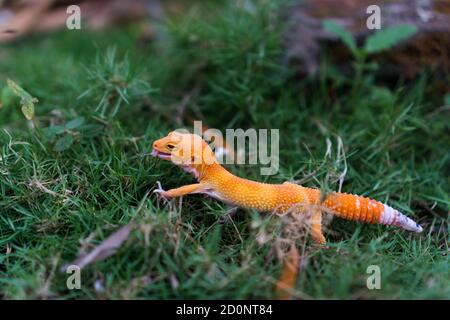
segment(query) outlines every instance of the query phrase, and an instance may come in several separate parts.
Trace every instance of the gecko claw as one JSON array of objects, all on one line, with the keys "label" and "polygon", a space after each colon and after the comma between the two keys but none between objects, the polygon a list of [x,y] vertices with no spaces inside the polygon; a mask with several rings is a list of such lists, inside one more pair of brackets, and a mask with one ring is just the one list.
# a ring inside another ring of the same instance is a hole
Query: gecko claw
[{"label": "gecko claw", "polygon": [[153,190],[153,193],[155,193],[159,194],[164,197],[165,192],[166,192],[162,187],[160,181],[157,181],[157,189]]}]

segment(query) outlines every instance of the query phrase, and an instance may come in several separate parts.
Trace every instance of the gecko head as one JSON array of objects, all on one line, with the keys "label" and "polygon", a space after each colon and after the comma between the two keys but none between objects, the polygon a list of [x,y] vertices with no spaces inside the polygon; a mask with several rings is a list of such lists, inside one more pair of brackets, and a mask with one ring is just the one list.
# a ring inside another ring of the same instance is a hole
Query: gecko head
[{"label": "gecko head", "polygon": [[174,163],[181,166],[194,166],[209,165],[217,162],[213,152],[209,146],[200,136],[196,134],[182,133],[174,131],[168,134],[168,135],[153,142],[153,146],[152,155],[165,160],[170,160]]}]

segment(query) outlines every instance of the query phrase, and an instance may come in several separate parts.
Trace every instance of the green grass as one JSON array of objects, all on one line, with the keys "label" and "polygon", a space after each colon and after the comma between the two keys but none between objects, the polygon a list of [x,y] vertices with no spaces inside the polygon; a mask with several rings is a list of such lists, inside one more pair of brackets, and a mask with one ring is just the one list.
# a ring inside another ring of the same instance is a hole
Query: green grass
[{"label": "green grass", "polygon": [[[391,204],[422,224],[426,230],[419,235],[380,225],[365,225],[334,219],[328,227],[329,249],[319,249],[309,241],[298,246],[307,253],[295,291],[296,298],[337,298],[418,299],[450,297],[450,272],[448,256],[450,188],[449,117],[445,111],[435,112],[445,99],[433,89],[435,78],[432,70],[425,70],[417,80],[386,85],[372,72],[364,74],[362,83],[355,86],[353,76],[341,74],[325,57],[318,78],[300,80],[291,68],[283,64],[282,27],[277,24],[271,8],[264,7],[253,12],[226,5],[219,11],[205,10],[203,5],[193,7],[185,16],[173,16],[161,26],[166,40],[162,43],[141,43],[138,30],[133,27],[94,34],[88,32],[66,31],[30,39],[0,48],[0,79],[2,87],[10,77],[40,101],[36,106],[35,128],[22,116],[18,100],[4,101],[0,111],[0,293],[7,299],[32,298],[144,298],[155,299],[178,298],[272,298],[282,264],[273,253],[281,233],[281,218],[240,209],[231,222],[219,223],[228,208],[219,202],[196,195],[166,203],[150,193],[159,179],[166,189],[193,182],[193,178],[171,164],[149,157],[152,141],[189,122],[178,123],[176,115],[184,98],[190,97],[186,112],[214,128],[280,128],[280,171],[276,176],[260,177],[258,166],[229,166],[230,170],[243,177],[277,183],[307,177],[303,185],[337,191],[338,178],[345,164],[337,155],[337,140],[342,138],[348,169],[342,191],[361,194]],[[116,254],[82,270],[82,290],[67,290],[66,285],[67,274],[59,272],[60,267],[100,242],[117,229],[133,219],[139,224]],[[61,153],[54,150],[57,137],[46,135],[49,126],[61,125],[82,116],[85,123],[70,132],[75,142]],[[380,265],[382,281],[382,290],[367,290],[366,284],[368,265]],[[327,138],[332,143],[331,156],[326,158]],[[102,282],[104,290],[94,290],[95,282]]]}]

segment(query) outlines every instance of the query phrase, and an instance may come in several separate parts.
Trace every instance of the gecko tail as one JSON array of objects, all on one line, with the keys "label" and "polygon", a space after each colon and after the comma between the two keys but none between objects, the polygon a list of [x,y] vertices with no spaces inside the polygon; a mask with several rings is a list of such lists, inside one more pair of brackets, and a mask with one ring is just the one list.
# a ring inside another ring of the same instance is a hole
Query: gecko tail
[{"label": "gecko tail", "polygon": [[417,223],[405,215],[390,206],[374,200],[360,196],[343,193],[333,193],[326,198],[323,202],[323,205],[333,213],[333,214],[345,219],[373,223],[396,226],[406,230],[419,233],[423,231],[423,228]]},{"label": "gecko tail", "polygon": [[379,223],[386,225],[394,225],[409,231],[419,233],[423,231],[423,228],[417,223],[397,210],[385,204],[384,206],[384,210],[381,214]]}]

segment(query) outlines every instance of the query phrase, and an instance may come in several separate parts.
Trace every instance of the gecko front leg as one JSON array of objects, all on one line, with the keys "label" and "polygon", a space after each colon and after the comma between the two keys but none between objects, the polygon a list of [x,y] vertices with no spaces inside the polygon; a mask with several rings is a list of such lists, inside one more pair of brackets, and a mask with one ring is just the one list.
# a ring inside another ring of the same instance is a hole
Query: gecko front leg
[{"label": "gecko front leg", "polygon": [[201,193],[205,188],[204,184],[200,183],[187,185],[177,188],[166,191],[163,189],[159,181],[157,181],[157,186],[159,187],[152,192],[157,193],[166,198],[180,197],[184,195],[195,193]]}]

